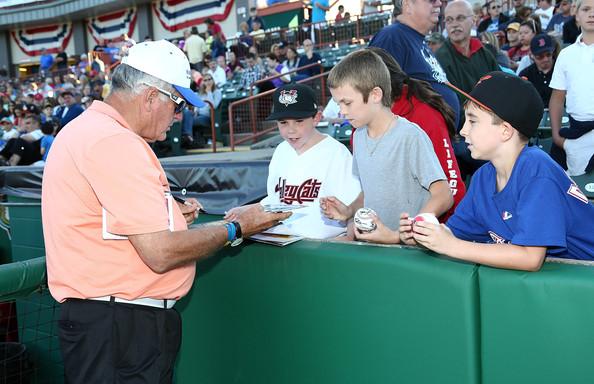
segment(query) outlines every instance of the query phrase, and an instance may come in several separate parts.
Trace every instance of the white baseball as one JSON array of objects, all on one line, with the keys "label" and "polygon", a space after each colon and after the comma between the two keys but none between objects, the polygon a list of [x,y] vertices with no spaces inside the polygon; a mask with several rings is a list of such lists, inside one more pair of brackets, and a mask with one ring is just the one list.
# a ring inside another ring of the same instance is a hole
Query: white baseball
[{"label": "white baseball", "polygon": [[439,222],[435,215],[434,215],[430,213],[421,213],[414,217],[413,222],[414,223],[422,221],[431,223],[435,224],[439,224]]}]

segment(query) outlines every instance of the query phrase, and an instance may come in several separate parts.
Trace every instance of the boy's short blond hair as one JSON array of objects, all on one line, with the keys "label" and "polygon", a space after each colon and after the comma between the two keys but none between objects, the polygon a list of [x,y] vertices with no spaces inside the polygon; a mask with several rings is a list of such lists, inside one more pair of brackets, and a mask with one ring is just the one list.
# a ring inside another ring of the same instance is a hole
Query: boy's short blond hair
[{"label": "boy's short blond hair", "polygon": [[342,59],[330,72],[328,79],[328,84],[329,88],[337,88],[348,84],[361,93],[363,97],[363,101],[367,103],[370,92],[377,86],[383,91],[382,104],[386,107],[390,108],[392,104],[391,93],[391,82],[389,70],[378,55],[368,50],[362,49],[351,53]]}]

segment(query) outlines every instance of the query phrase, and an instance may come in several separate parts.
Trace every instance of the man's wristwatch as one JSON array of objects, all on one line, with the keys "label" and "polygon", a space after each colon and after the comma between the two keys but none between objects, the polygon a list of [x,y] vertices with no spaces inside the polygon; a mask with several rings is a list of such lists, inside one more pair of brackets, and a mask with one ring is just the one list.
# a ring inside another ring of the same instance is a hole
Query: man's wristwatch
[{"label": "man's wristwatch", "polygon": [[241,227],[239,223],[235,221],[225,224],[228,233],[227,244],[233,247],[237,246],[241,244],[243,240]]}]

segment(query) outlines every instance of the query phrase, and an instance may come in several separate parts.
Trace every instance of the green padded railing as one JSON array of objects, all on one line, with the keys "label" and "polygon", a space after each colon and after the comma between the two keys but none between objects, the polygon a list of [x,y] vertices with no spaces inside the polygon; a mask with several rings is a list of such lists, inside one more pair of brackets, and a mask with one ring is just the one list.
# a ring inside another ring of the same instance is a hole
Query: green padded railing
[{"label": "green padded railing", "polygon": [[32,292],[39,291],[46,283],[47,278],[46,273],[45,257],[40,257],[34,259],[6,264],[0,266],[0,302],[9,301],[29,296]]}]

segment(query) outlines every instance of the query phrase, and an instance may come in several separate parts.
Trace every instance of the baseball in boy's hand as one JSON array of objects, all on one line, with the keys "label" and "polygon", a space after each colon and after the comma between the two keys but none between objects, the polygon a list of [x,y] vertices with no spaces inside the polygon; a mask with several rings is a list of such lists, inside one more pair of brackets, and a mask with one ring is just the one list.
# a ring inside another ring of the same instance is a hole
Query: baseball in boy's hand
[{"label": "baseball in boy's hand", "polygon": [[434,215],[430,213],[421,213],[419,214],[413,218],[413,224],[417,222],[423,221],[434,224],[439,224],[439,222],[435,215]]},{"label": "baseball in boy's hand", "polygon": [[373,209],[367,208],[361,208],[357,210],[354,216],[354,225],[360,232],[364,233],[373,232],[376,228],[376,224],[374,221],[374,219],[377,215]]}]

